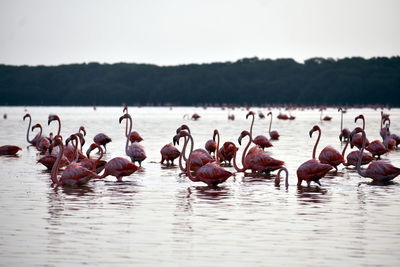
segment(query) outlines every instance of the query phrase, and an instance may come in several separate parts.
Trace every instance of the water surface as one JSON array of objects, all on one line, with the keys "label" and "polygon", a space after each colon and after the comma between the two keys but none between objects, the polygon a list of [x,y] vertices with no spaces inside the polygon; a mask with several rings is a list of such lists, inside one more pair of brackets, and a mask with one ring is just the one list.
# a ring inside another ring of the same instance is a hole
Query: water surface
[{"label": "water surface", "polygon": [[[339,139],[340,115],[335,109],[329,109],[324,113],[333,117],[332,122],[320,122],[318,110],[293,111],[294,121],[276,120],[279,109],[274,109],[273,130],[278,130],[282,137],[267,151],[273,157],[284,160],[289,171],[289,188],[274,186],[274,177],[262,177],[239,173],[217,188],[211,188],[201,183],[194,183],[180,173],[178,166],[167,167],[160,164],[160,148],[171,141],[176,129],[184,122],[191,127],[196,148],[203,148],[206,141],[212,138],[213,128],[218,128],[222,141],[232,141],[236,143],[241,131],[249,128],[250,121],[245,118],[247,111],[239,109],[230,112],[236,116],[236,121],[227,121],[228,111],[217,108],[129,108],[136,129],[142,136],[147,156],[142,169],[119,182],[111,175],[102,181],[92,181],[85,187],[52,189],[49,172],[36,162],[39,157],[34,147],[28,147],[25,138],[28,122],[22,120],[25,107],[0,107],[0,114],[7,113],[8,119],[0,121],[0,145],[9,144],[19,145],[24,150],[15,157],[0,157],[0,217],[2,224],[0,228],[0,261],[1,265],[22,264],[59,265],[93,264],[180,265],[212,266],[277,265],[282,264],[312,266],[330,265],[363,266],[400,266],[400,210],[398,206],[400,191],[398,179],[386,186],[374,186],[351,169],[339,167],[339,171],[321,179],[322,187],[316,186],[297,188],[296,168],[310,158],[316,137],[310,138],[308,133],[314,124],[319,124],[323,132],[317,154],[328,144],[341,150]],[[65,137],[76,131],[83,124],[87,131],[86,141],[88,145],[97,133],[104,132],[114,140],[107,147],[106,159],[125,155],[124,124],[119,124],[118,119],[122,114],[122,108],[98,107],[96,111],[88,107],[27,107],[35,123],[42,123],[45,133],[56,132],[56,123],[47,127],[47,116],[51,113],[58,114],[62,121],[62,133]],[[366,129],[369,140],[379,139],[379,111],[371,109],[350,109],[345,116],[344,127],[355,128],[354,117],[363,112],[367,121]],[[400,134],[400,109],[391,109],[392,132]],[[256,119],[254,135],[267,134],[269,119]],[[394,151],[382,158],[400,167],[400,151]],[[182,120],[183,115],[195,113],[202,115],[199,121]],[[267,109],[253,108],[256,112],[260,110],[267,114]]]}]

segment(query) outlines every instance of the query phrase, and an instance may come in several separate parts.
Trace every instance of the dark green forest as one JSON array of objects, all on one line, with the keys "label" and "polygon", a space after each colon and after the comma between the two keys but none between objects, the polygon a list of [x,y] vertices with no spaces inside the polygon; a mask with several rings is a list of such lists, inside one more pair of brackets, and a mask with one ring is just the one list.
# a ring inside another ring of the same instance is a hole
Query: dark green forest
[{"label": "dark green forest", "polygon": [[20,66],[0,65],[0,105],[120,105],[124,103],[131,105],[194,105],[207,104],[262,105],[284,104],[307,105],[363,105],[372,104],[400,106],[400,57],[366,59],[358,57],[339,59],[312,58],[300,64],[292,59],[279,59],[275,60],[252,58],[246,58],[233,62],[163,66],[127,63],[107,64],[94,63],[53,66]]}]

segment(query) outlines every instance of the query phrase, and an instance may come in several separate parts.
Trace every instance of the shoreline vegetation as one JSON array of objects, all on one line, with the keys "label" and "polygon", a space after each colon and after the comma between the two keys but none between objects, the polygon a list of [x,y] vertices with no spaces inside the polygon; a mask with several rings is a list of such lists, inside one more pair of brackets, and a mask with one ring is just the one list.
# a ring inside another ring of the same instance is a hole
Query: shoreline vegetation
[{"label": "shoreline vegetation", "polygon": [[52,66],[22,66],[0,65],[0,105],[21,106],[120,106],[122,102],[132,106],[251,106],[322,106],[346,105],[351,106],[400,106],[400,57],[380,57],[368,59],[357,57],[339,59],[323,58],[311,58],[300,64],[292,59],[271,59],[245,58],[232,62],[225,62],[168,66],[160,66],[148,64],[122,63],[109,64],[89,63]]}]

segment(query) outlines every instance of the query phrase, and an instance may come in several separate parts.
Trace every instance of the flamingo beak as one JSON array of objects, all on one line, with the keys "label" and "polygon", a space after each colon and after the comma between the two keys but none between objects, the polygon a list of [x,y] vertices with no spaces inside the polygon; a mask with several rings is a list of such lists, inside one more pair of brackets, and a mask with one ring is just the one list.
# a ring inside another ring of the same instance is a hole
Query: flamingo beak
[{"label": "flamingo beak", "polygon": [[177,135],[181,130],[182,132],[182,127],[179,127],[176,131]]},{"label": "flamingo beak", "polygon": [[92,150],[91,146],[90,146],[87,151],[86,154],[88,159],[89,157],[90,159],[90,153]]},{"label": "flamingo beak", "polygon": [[238,141],[239,145],[241,145],[241,141],[243,137],[241,134],[240,137],[239,136]]},{"label": "flamingo beak", "polygon": [[310,138],[311,138],[314,131],[312,130],[310,130],[309,134]]},{"label": "flamingo beak", "polygon": [[66,139],[65,143],[66,147],[71,140],[71,137],[70,137]]},{"label": "flamingo beak", "polygon": [[86,131],[83,127],[82,130],[84,134],[85,137],[86,135]]}]

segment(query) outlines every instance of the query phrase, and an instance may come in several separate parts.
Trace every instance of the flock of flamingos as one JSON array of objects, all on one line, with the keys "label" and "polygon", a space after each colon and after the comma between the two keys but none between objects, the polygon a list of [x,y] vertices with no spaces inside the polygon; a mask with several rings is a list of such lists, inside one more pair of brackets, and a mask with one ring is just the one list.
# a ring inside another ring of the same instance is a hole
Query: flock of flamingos
[{"label": "flock of flamingos", "polygon": [[[106,151],[106,145],[113,140],[102,132],[95,136],[85,155],[81,149],[85,143],[86,130],[82,125],[76,133],[71,135],[67,138],[63,138],[60,134],[61,128],[61,120],[57,115],[49,114],[48,121],[49,126],[53,121],[58,121],[58,130],[56,135],[51,134],[47,137],[42,135],[42,127],[39,123],[31,127],[31,117],[29,113],[24,116],[24,120],[29,119],[29,123],[26,138],[28,143],[36,147],[42,156],[38,161],[51,171],[51,180],[55,186],[72,186],[84,184],[95,178],[103,178],[110,175],[114,176],[120,181],[124,176],[128,176],[140,169],[142,161],[146,159],[145,149],[138,143],[143,140],[139,133],[132,130],[132,119],[128,112],[126,105],[118,122],[126,121],[125,132],[126,140],[125,153],[131,160],[121,157],[115,157],[107,162],[101,159]],[[252,132],[255,117],[255,113],[251,111],[245,116],[252,119],[250,129],[242,131],[238,139],[239,147],[244,139],[248,139],[241,158],[241,169],[237,164],[236,154],[239,149],[233,142],[225,142],[220,148],[220,139],[218,130],[214,130],[213,139],[206,142],[205,149],[194,149],[194,142],[189,127],[184,124],[177,129],[173,142],[161,148],[161,164],[174,164],[174,160],[179,158],[179,166],[182,171],[192,182],[203,182],[210,186],[215,186],[225,181],[234,174],[222,167],[231,164],[233,159],[233,165],[237,172],[268,173],[278,171],[275,180],[277,186],[280,182],[280,174],[283,170],[286,174],[285,183],[288,187],[288,172],[283,161],[273,158],[265,153],[264,149],[271,146],[270,139],[279,140],[279,132],[271,131],[272,117],[271,111],[267,116],[271,116],[269,128],[269,140],[266,136],[260,135],[253,138]],[[375,182],[387,182],[400,175],[400,169],[389,163],[380,161],[380,156],[397,148],[400,142],[400,137],[390,132],[390,122],[389,115],[381,112],[380,133],[382,140],[368,141],[365,131],[365,119],[363,115],[356,116],[355,121],[362,120],[362,128],[358,127],[351,131],[343,126],[343,110],[339,108],[342,118],[339,136],[340,141],[346,143],[342,153],[330,146],[324,148],[316,160],[316,151],[321,135],[321,128],[316,125],[309,131],[310,139],[315,131],[318,135],[312,153],[312,158],[299,166],[297,170],[298,187],[305,181],[309,187],[312,181],[320,185],[320,179],[333,169],[337,169],[340,164],[347,166],[355,166],[360,176],[371,178]],[[22,148],[12,145],[0,146],[0,155],[14,155]],[[360,149],[347,154],[345,160],[345,153],[349,144]],[[29,133],[36,129],[40,130],[33,139],[29,139]],[[280,114],[277,118],[284,119],[294,119],[295,117]],[[181,152],[174,146],[181,141],[184,145]],[[94,158],[90,156],[92,150],[98,150],[99,156]],[[331,120],[329,116],[322,117],[321,108],[321,120]],[[60,177],[58,173],[60,168],[65,168]],[[191,119],[198,119],[200,115],[194,114]],[[190,151],[188,155],[186,151],[190,143]],[[234,119],[233,115],[229,115],[228,119]],[[362,170],[361,165],[368,165]],[[250,149],[252,143],[256,144]]]}]

